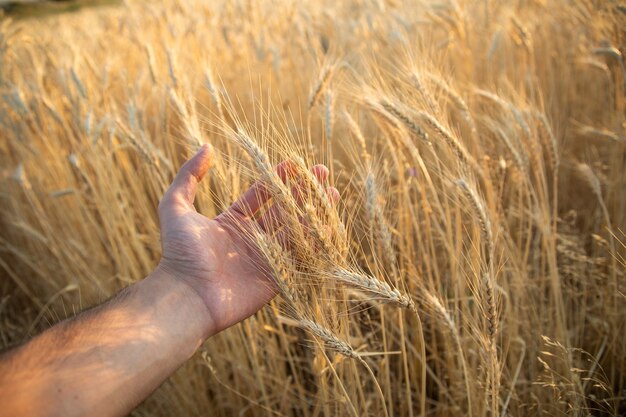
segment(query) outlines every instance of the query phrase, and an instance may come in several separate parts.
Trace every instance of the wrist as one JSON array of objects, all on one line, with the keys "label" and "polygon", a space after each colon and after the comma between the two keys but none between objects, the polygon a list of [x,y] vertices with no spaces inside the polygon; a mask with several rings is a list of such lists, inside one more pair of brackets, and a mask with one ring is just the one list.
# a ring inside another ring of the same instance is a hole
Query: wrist
[{"label": "wrist", "polygon": [[151,295],[151,299],[156,300],[161,298],[165,298],[165,303],[170,305],[165,308],[171,308],[173,319],[177,320],[181,326],[187,327],[197,331],[200,335],[203,341],[217,332],[209,309],[200,293],[183,278],[161,261],[152,273],[145,280],[153,284],[156,290],[156,294]]}]

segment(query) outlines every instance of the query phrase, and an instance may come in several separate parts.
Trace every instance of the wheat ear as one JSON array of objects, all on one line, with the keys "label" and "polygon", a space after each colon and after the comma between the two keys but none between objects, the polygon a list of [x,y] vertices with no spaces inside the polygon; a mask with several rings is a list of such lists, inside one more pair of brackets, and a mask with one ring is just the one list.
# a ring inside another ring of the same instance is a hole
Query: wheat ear
[{"label": "wheat ear", "polygon": [[312,333],[321,339],[327,347],[342,354],[347,357],[354,358],[359,358],[359,356],[348,343],[340,339],[329,330],[315,322],[308,319],[299,319],[299,325]]},{"label": "wheat ear", "polygon": [[460,112],[462,117],[469,126],[473,136],[477,136],[477,129],[476,124],[471,114],[469,107],[466,102],[454,89],[450,87],[448,83],[433,74],[427,73],[426,77],[446,94],[449,100],[457,107]]},{"label": "wheat ear", "polygon": [[387,283],[367,274],[361,273],[338,267],[329,271],[330,277],[337,281],[371,294],[374,294],[382,300],[405,308],[414,309],[414,304],[410,297],[401,293],[398,289],[393,288]]},{"label": "wheat ear", "polygon": [[428,135],[417,123],[404,113],[396,106],[385,100],[381,100],[380,105],[388,112],[396,118],[401,122],[414,134],[419,138],[425,141],[429,141]]},{"label": "wheat ear", "polygon": [[457,179],[456,184],[460,189],[469,202],[471,207],[478,219],[484,243],[486,246],[488,256],[490,260],[494,250],[494,242],[491,223],[486,210],[485,206],[483,202],[472,187],[470,187],[466,181],[462,179]]},{"label": "wheat ear", "polygon": [[260,250],[263,254],[269,265],[273,280],[276,284],[282,294],[291,306],[295,309],[299,308],[297,301],[299,298],[291,283],[291,279],[292,275],[295,270],[294,264],[292,259],[286,251],[279,244],[264,233],[256,233],[256,241]]},{"label": "wheat ear", "polygon": [[324,67],[316,83],[313,88],[308,101],[308,108],[310,109],[314,107],[319,100],[324,90],[331,80],[334,73],[334,65],[329,65]]},{"label": "wheat ear", "polygon": [[393,242],[391,230],[386,220],[382,209],[378,201],[378,194],[375,177],[373,173],[369,172],[365,180],[366,202],[366,210],[370,219],[370,224],[374,227],[383,247],[383,254],[387,263],[392,269],[393,274],[397,279],[398,273],[396,262],[396,252],[393,246]]}]

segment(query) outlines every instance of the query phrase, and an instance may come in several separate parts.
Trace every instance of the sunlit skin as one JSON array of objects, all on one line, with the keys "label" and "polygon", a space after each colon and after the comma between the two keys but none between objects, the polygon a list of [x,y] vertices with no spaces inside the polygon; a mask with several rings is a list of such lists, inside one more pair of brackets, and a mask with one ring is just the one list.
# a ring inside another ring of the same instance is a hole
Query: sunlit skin
[{"label": "sunlit skin", "polygon": [[[181,168],[159,205],[163,254],[159,265],[148,277],[125,289],[110,300],[73,318],[59,323],[22,346],[0,356],[0,416],[117,416],[127,414],[187,360],[207,338],[253,314],[274,297],[276,291],[264,266],[264,261],[250,237],[250,232],[257,230],[280,236],[287,232],[278,228],[282,214],[278,205],[271,205],[270,196],[262,182],[258,181],[225,212],[212,220],[198,213],[193,204],[198,183],[206,175],[211,163],[211,148],[205,146]],[[294,172],[289,162],[283,162],[276,169],[283,182]],[[322,184],[327,180],[329,170],[318,164],[311,170]],[[327,191],[331,201],[336,202],[340,196],[336,189],[328,186]],[[264,205],[266,209],[262,216],[255,216]],[[300,190],[295,186],[292,190],[297,199]]]}]

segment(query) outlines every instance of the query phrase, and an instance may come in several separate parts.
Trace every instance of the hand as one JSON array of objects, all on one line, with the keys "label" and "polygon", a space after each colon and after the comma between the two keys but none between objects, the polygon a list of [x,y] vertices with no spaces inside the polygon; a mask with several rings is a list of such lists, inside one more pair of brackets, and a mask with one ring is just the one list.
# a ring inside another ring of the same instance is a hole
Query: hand
[{"label": "hand", "polygon": [[[193,204],[198,182],[202,180],[211,164],[211,148],[205,144],[195,156],[183,165],[159,205],[159,213],[163,254],[159,267],[169,278],[188,286],[200,297],[207,309],[207,335],[214,334],[252,315],[277,294],[262,254],[256,248],[252,233],[255,229],[271,234],[275,233],[282,213],[278,205],[270,206],[258,220],[253,217],[271,197],[262,181],[258,181],[237,201],[225,212],[211,220],[196,211]],[[294,173],[293,166],[286,161],[276,166],[277,173],[284,182]],[[326,181],[329,172],[324,165],[317,165],[311,170],[320,182]],[[328,187],[327,192],[331,201],[336,202],[340,196],[336,189]],[[297,197],[300,191],[295,186],[291,192]]]}]

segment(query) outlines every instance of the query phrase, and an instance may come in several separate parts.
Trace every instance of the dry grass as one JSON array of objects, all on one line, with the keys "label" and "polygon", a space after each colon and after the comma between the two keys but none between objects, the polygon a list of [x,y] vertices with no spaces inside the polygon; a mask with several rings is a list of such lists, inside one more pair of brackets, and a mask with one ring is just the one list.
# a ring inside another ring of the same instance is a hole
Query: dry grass
[{"label": "dry grass", "polygon": [[[626,229],[624,8],[612,2],[550,0],[542,2],[360,2],[209,2],[169,0],[148,6],[140,3],[14,22],[5,18],[0,25],[0,292],[0,347],[12,346],[80,308],[97,302],[149,273],[160,257],[156,204],[180,163],[201,143],[211,142],[218,154],[199,195],[197,208],[209,217],[220,213],[258,177],[265,177],[291,231],[280,245],[275,236],[254,235],[283,294],[252,318],[209,340],[197,354],[132,415],[416,416],[421,415],[616,415],[624,412],[626,392]],[[299,206],[271,168],[283,159],[293,160],[306,191]],[[343,200],[335,208],[306,168],[317,162],[326,163]]]}]

